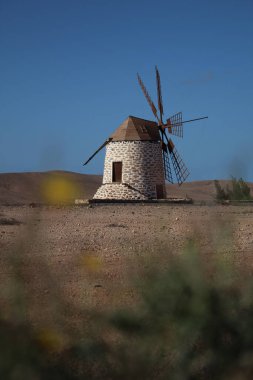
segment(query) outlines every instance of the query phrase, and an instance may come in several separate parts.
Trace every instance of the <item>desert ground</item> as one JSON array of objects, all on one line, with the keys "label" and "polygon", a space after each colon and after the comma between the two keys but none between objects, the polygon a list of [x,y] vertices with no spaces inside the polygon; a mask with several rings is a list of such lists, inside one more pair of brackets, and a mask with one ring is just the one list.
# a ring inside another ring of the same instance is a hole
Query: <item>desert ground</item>
[{"label": "desert ground", "polygon": [[[224,259],[236,263],[245,271],[253,272],[252,254],[253,250],[253,206],[247,206],[149,204],[110,204],[106,205],[66,206],[40,206],[36,207],[22,206],[0,206],[1,283],[10,282],[16,275],[14,260],[21,261],[22,271],[29,272],[27,283],[42,303],[54,294],[55,285],[60,287],[63,294],[74,302],[98,306],[112,307],[113,303],[118,304],[131,304],[134,297],[131,286],[131,281],[136,279],[144,268],[155,263],[162,267],[168,265],[171,256],[181,254],[190,241],[194,240],[200,254],[207,258],[216,251]],[[52,284],[46,280],[50,272]]]}]

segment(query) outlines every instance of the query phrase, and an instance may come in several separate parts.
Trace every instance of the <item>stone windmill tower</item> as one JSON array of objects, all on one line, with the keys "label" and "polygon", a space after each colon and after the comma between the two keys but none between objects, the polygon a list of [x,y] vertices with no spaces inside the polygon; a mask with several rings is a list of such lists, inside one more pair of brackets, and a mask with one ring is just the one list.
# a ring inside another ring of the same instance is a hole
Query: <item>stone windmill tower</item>
[{"label": "stone windmill tower", "polygon": [[94,196],[94,199],[110,199],[143,200],[153,198],[166,198],[165,181],[165,177],[163,164],[162,149],[159,131],[155,122],[144,120],[130,115],[110,137],[106,148],[106,152],[104,168],[103,183]]},{"label": "stone windmill tower", "polygon": [[156,74],[158,98],[158,103],[160,114],[159,118],[157,114],[157,110],[148,93],[141,79],[138,74],[138,81],[157,121],[157,122],[146,120],[130,115],[84,164],[85,165],[106,145],[106,152],[104,168],[103,182],[97,191],[94,196],[94,200],[142,200],[166,198],[166,194],[165,179],[173,184],[173,180],[170,163],[172,162],[176,177],[179,185],[183,183],[189,174],[189,173],[183,161],[179,155],[172,141],[166,134],[169,133],[183,138],[183,123],[203,119],[201,118],[191,120],[183,121],[181,112],[169,118],[165,124],[162,119],[163,111],[161,92],[160,76],[156,67]]}]

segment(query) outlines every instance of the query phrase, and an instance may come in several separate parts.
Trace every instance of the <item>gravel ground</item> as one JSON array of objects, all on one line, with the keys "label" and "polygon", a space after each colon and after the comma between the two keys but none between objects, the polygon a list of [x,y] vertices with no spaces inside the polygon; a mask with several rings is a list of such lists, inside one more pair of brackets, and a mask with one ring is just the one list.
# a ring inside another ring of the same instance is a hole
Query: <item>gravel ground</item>
[{"label": "gravel ground", "polygon": [[62,207],[0,207],[0,228],[1,268],[0,275],[3,282],[9,283],[16,275],[15,266],[11,258],[15,257],[19,259],[28,289],[41,304],[60,287],[62,293],[78,304],[102,306],[132,302],[134,296],[130,278],[137,278],[140,271],[151,262],[155,262],[162,266],[167,264],[170,255],[180,254],[190,239],[195,239],[200,249],[200,254],[210,254],[215,250],[225,257],[237,263],[248,271],[253,271],[253,206],[210,206],[155,204],[127,204],[125,205],[109,205]]}]

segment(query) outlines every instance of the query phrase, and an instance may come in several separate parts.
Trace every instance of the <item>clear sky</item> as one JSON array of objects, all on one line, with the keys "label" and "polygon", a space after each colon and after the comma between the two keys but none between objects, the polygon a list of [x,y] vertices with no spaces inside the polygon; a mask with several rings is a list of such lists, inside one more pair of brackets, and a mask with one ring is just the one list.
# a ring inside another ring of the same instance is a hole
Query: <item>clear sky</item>
[{"label": "clear sky", "polygon": [[101,174],[103,170],[104,150],[87,166],[82,168],[82,163],[118,126],[129,114],[153,120],[152,114],[137,83],[136,72],[139,72],[155,103],[156,95],[154,65],[158,66],[161,76],[165,117],[182,110],[185,119],[208,115],[209,119],[185,126],[184,140],[174,136],[173,140],[191,173],[189,180],[216,179],[227,178],[231,175],[240,176],[253,182],[253,0],[247,0],[93,0],[0,0],[0,172],[39,171],[57,169],[88,173]]}]

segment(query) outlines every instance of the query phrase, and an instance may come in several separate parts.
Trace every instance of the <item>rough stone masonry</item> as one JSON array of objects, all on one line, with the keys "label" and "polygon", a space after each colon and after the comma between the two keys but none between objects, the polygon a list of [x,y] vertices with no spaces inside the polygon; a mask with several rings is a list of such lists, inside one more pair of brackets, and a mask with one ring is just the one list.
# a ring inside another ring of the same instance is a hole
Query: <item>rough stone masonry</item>
[{"label": "rough stone masonry", "polygon": [[[94,199],[109,199],[132,200],[138,200],[157,199],[158,191],[158,187],[162,191],[164,199],[166,195],[162,150],[161,141],[112,141],[106,147],[106,153],[104,167],[103,184],[94,195]],[[122,162],[122,178],[121,182],[113,182],[113,162]]]}]

